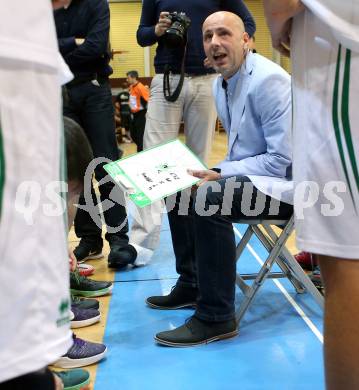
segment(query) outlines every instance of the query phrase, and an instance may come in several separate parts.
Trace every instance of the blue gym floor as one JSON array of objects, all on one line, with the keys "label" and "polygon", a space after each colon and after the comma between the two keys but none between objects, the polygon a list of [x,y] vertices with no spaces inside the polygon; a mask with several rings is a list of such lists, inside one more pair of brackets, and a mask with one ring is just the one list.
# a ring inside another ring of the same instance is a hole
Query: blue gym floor
[{"label": "blue gym floor", "polygon": [[[110,305],[104,340],[109,350],[106,360],[99,363],[94,390],[107,390],[111,389],[132,390],[170,389],[174,390],[261,389],[265,390],[324,389],[324,382],[322,352],[322,312],[312,298],[307,294],[297,295],[288,280],[273,281],[266,281],[242,321],[239,336],[228,340],[197,347],[181,348],[163,347],[155,344],[153,337],[155,333],[179,326],[192,314],[192,310],[165,311],[151,309],[145,305],[145,297],[152,295],[167,294],[176,281],[176,274],[168,224],[165,220],[161,235],[161,242],[150,265],[143,267],[116,273],[113,294]],[[266,252],[254,237],[250,243],[251,247],[242,255],[239,266],[240,273],[251,273],[259,268],[258,259],[265,259]],[[246,226],[236,225],[236,235],[244,232]],[[241,291],[237,290],[237,301],[241,300]]]}]

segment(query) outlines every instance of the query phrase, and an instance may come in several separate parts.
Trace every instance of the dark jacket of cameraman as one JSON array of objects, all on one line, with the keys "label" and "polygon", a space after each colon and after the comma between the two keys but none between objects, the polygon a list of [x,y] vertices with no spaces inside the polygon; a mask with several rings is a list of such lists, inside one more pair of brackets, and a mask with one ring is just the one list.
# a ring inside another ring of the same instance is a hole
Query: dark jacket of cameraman
[{"label": "dark jacket of cameraman", "polygon": [[158,42],[158,45],[154,62],[156,73],[164,73],[164,68],[166,64],[170,65],[171,69],[174,73],[180,73],[183,54],[183,49],[169,49],[164,42],[164,36],[158,38],[155,33],[155,26],[158,21],[160,13],[164,11],[173,12],[184,12],[191,20],[191,24],[188,30],[188,39],[185,66],[185,72],[191,74],[199,75],[214,72],[212,69],[205,68],[203,64],[205,57],[202,40],[202,25],[205,19],[211,14],[218,11],[227,11],[232,12],[240,16],[244,23],[246,31],[251,37],[255,31],[255,23],[247,8],[242,0],[143,0],[142,13],[139,27],[137,33],[137,41],[142,46],[149,46]]}]

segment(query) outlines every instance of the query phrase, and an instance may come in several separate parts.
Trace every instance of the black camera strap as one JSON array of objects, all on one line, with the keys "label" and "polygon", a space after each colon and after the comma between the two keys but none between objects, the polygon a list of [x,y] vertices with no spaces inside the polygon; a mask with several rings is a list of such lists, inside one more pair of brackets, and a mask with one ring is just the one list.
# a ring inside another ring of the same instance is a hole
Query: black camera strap
[{"label": "black camera strap", "polygon": [[166,64],[164,69],[163,86],[163,91],[165,99],[170,102],[175,102],[178,98],[182,89],[184,80],[185,70],[185,66],[187,47],[187,38],[186,41],[184,48],[184,52],[182,60],[180,78],[177,86],[173,93],[171,95],[171,91],[169,77],[171,73],[170,65]]}]

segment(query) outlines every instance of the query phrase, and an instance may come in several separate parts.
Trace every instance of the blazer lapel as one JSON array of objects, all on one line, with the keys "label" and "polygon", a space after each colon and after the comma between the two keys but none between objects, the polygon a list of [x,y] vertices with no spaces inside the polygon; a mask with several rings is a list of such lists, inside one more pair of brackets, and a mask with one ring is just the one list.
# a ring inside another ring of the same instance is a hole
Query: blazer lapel
[{"label": "blazer lapel", "polygon": [[237,84],[235,91],[235,99],[236,103],[232,113],[228,147],[230,152],[232,148],[238,133],[240,130],[240,124],[245,108],[245,103],[247,96],[248,89],[253,71],[254,71],[255,59],[254,55],[249,51],[245,63],[242,65],[240,78]]},{"label": "blazer lapel", "polygon": [[226,96],[225,91],[222,86],[222,83],[223,79],[221,76],[216,80],[217,84],[216,89],[217,89],[216,96],[216,103],[217,113],[220,120],[223,126],[228,133],[228,137],[229,136],[230,128],[230,122],[227,104]]}]

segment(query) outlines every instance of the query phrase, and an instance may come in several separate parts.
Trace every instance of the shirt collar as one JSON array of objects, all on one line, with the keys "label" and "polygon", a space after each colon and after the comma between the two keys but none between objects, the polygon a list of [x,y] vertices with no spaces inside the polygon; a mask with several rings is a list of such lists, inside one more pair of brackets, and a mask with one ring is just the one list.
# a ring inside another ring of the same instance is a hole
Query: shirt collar
[{"label": "shirt collar", "polygon": [[222,84],[222,88],[224,88],[226,90],[227,94],[233,94],[235,90],[237,84],[240,78],[241,72],[241,66],[236,73],[233,76],[226,80],[223,79]]}]

